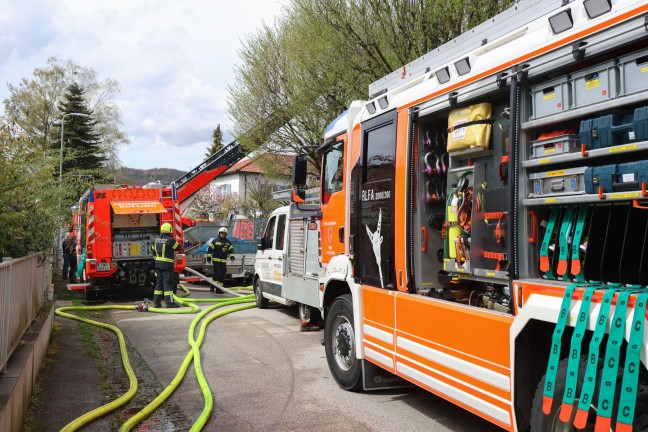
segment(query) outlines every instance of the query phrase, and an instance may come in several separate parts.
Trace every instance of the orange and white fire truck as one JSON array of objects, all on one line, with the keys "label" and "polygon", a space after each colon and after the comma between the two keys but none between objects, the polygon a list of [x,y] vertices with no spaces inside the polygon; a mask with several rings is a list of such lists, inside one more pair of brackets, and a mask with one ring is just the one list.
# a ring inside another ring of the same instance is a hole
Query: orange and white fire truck
[{"label": "orange and white fire truck", "polygon": [[[352,103],[348,111],[331,124],[318,151],[322,158],[320,238],[322,273],[319,278],[320,306],[326,321],[325,348],[330,371],[341,388],[353,390],[390,383],[390,378],[374,379],[376,370],[387,372],[426,389],[507,430],[547,432],[562,430],[648,430],[648,334],[644,333],[648,278],[648,8],[646,0],[526,0],[369,86],[370,99]],[[341,191],[334,187],[338,167],[344,168]],[[303,182],[305,171],[297,161],[295,178]]]}]

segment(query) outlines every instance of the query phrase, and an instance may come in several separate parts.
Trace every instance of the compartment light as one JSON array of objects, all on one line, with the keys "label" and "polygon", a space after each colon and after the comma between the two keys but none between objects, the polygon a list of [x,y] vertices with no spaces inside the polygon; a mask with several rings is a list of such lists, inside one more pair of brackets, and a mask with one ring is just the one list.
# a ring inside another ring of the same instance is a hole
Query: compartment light
[{"label": "compartment light", "polygon": [[374,102],[370,102],[366,104],[366,108],[371,116],[372,115],[376,112],[376,107]]},{"label": "compartment light", "polygon": [[448,67],[443,67],[445,68],[440,69],[435,72],[436,77],[440,84],[444,84],[450,80],[450,76]]},{"label": "compartment light", "polygon": [[568,30],[573,27],[573,21],[571,13],[571,9],[569,8],[553,16],[549,17],[549,22],[551,26],[552,30],[554,34],[558,34]]},{"label": "compartment light", "polygon": [[611,11],[611,0],[585,0],[583,3],[586,10],[587,14],[590,19],[598,17]]},{"label": "compartment light", "polygon": [[458,74],[461,76],[466,74],[470,72],[471,70],[470,62],[468,57],[462,59],[455,63],[454,64]]}]

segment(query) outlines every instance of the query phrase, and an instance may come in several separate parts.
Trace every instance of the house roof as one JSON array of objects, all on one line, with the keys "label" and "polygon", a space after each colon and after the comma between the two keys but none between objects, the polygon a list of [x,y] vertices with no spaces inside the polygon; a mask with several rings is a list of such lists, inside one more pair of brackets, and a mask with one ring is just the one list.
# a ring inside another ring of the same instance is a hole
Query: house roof
[{"label": "house roof", "polygon": [[228,174],[232,174],[240,172],[254,173],[263,174],[264,172],[262,165],[270,164],[281,169],[281,172],[286,175],[291,175],[294,156],[290,155],[264,153],[264,154],[251,158],[246,158],[236,163],[223,173],[224,175]]}]

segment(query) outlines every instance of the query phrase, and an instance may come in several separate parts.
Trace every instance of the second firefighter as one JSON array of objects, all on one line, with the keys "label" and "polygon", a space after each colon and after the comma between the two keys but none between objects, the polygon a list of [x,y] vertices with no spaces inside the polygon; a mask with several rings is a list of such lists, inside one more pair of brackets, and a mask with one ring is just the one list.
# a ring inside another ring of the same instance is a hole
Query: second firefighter
[{"label": "second firefighter", "polygon": [[[223,227],[219,229],[219,233],[217,238],[213,239],[209,246],[209,251],[212,259],[214,274],[213,280],[224,286],[225,277],[227,270],[227,257],[234,262],[233,247],[231,242],[227,237],[227,229]],[[213,292],[215,288],[212,286],[209,290]]]}]

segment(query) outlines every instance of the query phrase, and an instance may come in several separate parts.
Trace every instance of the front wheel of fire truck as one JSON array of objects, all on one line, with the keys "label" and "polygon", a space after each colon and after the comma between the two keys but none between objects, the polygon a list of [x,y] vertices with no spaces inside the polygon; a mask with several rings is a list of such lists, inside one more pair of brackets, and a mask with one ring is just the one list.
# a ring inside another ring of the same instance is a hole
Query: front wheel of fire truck
[{"label": "front wheel of fire truck", "polygon": [[[554,394],[550,414],[544,414],[543,409],[544,390],[546,375],[542,377],[537,387],[533,401],[531,413],[531,432],[565,432],[594,431],[597,415],[599,385],[602,369],[602,359],[599,360],[599,368],[597,372],[597,383],[589,409],[585,427],[579,429],[573,424],[579,402],[578,396],[574,401],[572,411],[569,421],[563,422],[560,417],[563,396],[567,379],[568,358],[559,363],[555,381]],[[648,431],[648,386],[639,381],[637,389],[637,398],[633,425],[635,431]],[[614,408],[612,412],[612,430],[616,430],[616,420],[620,391],[620,387],[623,376],[623,368],[619,368],[617,375],[617,386],[615,394]],[[578,369],[578,377],[575,394],[580,396],[587,363],[587,357],[582,355]]]},{"label": "front wheel of fire truck", "polygon": [[362,386],[362,374],[361,361],[356,358],[354,324],[352,304],[352,298],[350,294],[345,294],[336,299],[331,306],[326,318],[325,335],[325,348],[328,365],[331,372],[338,385],[345,390],[356,391],[360,390]]},{"label": "front wheel of fire truck", "polygon": [[254,290],[256,305],[259,309],[266,309],[268,305],[269,301],[267,298],[263,297],[262,290],[260,282],[260,279],[256,278],[254,285]]}]

